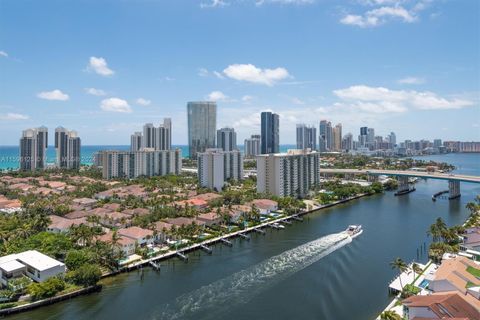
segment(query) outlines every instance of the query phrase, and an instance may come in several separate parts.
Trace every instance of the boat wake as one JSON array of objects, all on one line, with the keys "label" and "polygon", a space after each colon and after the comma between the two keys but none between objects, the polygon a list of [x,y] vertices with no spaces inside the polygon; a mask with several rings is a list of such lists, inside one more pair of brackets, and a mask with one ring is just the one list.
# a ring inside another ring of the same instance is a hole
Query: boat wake
[{"label": "boat wake", "polygon": [[266,289],[314,263],[322,258],[352,241],[351,237],[347,233],[341,233],[328,235],[294,248],[272,257],[258,264],[181,296],[176,299],[174,303],[165,305],[155,312],[151,319],[176,319],[193,317],[197,319],[217,318],[235,305],[248,302],[255,296]]}]

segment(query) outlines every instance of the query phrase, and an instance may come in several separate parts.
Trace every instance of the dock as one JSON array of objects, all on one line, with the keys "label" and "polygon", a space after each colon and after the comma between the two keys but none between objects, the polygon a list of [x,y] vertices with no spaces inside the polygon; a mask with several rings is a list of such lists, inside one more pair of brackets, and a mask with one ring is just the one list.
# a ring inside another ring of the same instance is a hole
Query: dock
[{"label": "dock", "polygon": [[294,216],[291,217],[291,218],[298,221],[303,222],[303,218],[300,217],[296,215]]},{"label": "dock", "polygon": [[265,231],[259,228],[256,228],[252,230],[254,230],[254,231],[262,234],[265,235]]},{"label": "dock", "polygon": [[244,233],[239,233],[238,235],[244,239],[248,241],[250,240],[250,237]]},{"label": "dock", "polygon": [[200,247],[201,249],[209,254],[212,254],[212,249],[203,244],[200,244]]},{"label": "dock", "polygon": [[224,238],[221,238],[220,241],[226,245],[232,247],[233,245],[234,244],[230,241]]},{"label": "dock", "polygon": [[183,260],[186,261],[188,261],[188,256],[184,254],[181,252],[177,251],[176,254],[178,256]]},{"label": "dock", "polygon": [[149,263],[155,271],[160,271],[160,264],[157,264],[153,261],[149,261]]}]

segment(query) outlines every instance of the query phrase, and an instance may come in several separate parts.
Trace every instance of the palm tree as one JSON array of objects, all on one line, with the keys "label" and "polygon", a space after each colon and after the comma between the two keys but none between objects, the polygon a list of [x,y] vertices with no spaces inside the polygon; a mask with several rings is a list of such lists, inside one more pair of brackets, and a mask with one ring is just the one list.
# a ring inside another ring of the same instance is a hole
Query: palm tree
[{"label": "palm tree", "polygon": [[400,315],[398,315],[395,311],[391,310],[387,310],[389,311],[385,311],[380,315],[380,319],[385,320],[400,320],[402,319]]},{"label": "palm tree", "polygon": [[412,270],[414,273],[414,281],[416,278],[415,274],[417,274],[415,273],[419,274],[423,272],[422,268],[415,262],[413,263],[412,264]]},{"label": "palm tree", "polygon": [[[391,265],[392,269],[396,269],[398,270],[400,274],[407,270],[408,268],[407,264],[400,258],[398,256],[396,259],[391,262],[390,263],[390,267]],[[403,290],[403,285],[402,283],[401,276],[399,278],[401,287]]]}]

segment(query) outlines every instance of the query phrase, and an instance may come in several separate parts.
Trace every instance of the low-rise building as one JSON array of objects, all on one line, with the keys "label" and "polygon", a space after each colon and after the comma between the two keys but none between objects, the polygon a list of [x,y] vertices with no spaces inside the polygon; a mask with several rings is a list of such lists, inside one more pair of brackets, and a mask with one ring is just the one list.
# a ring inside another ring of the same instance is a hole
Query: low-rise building
[{"label": "low-rise building", "polygon": [[152,230],[146,229],[141,228],[136,226],[121,229],[117,230],[119,235],[135,240],[138,245],[143,247],[144,246],[151,244],[153,244],[154,240],[154,234]]},{"label": "low-rise building", "polygon": [[202,221],[204,222],[206,226],[209,226],[221,224],[222,220],[222,217],[220,216],[215,212],[208,212],[210,213],[206,213],[198,215],[197,220]]},{"label": "low-rise building", "polygon": [[276,211],[278,210],[278,204],[276,201],[268,199],[256,199],[252,201],[252,206],[254,206],[259,210],[260,214],[266,215]]},{"label": "low-rise building", "polygon": [[0,258],[0,281],[3,285],[7,285],[9,280],[24,275],[37,282],[42,282],[51,277],[63,274],[66,270],[65,264],[35,250],[30,250],[21,253],[8,255]]},{"label": "low-rise building", "polygon": [[110,231],[105,234],[97,238],[97,240],[107,243],[115,243],[115,246],[116,250],[123,252],[123,255],[127,257],[135,253],[136,240],[133,239],[125,236],[119,235],[118,232],[115,241],[113,238],[114,232]]},{"label": "low-rise building", "polygon": [[75,225],[76,226],[83,224],[88,224],[86,218],[69,219],[55,215],[50,215],[49,217],[51,222],[50,223],[47,228],[47,231],[55,233],[64,233],[69,231],[71,227]]},{"label": "low-rise building", "polygon": [[404,307],[404,317],[409,320],[424,319],[480,319],[480,313],[478,303],[476,306],[469,303],[465,297],[455,292],[452,293],[424,295],[416,295],[403,300],[402,303]]},{"label": "low-rise building", "polygon": [[470,289],[480,286],[480,279],[479,279],[471,273],[471,270],[480,270],[479,266],[473,262],[473,261],[461,256],[457,256],[454,258],[442,261],[442,262],[435,274],[435,278],[429,282],[429,289],[436,293],[440,292],[457,291],[463,294],[467,294]]}]

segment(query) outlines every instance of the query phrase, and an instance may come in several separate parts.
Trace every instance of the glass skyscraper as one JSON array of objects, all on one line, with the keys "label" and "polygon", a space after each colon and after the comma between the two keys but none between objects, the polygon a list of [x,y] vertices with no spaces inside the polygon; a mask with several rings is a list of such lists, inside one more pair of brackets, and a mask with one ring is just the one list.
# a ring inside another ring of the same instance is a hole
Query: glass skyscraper
[{"label": "glass skyscraper", "polygon": [[271,112],[261,112],[261,154],[279,153],[279,115]]},{"label": "glass skyscraper", "polygon": [[196,160],[198,152],[205,152],[206,149],[215,147],[216,123],[216,115],[217,107],[216,102],[188,102],[187,106],[188,124],[189,157]]}]

